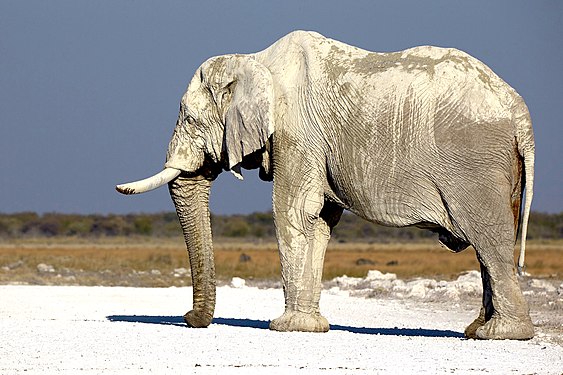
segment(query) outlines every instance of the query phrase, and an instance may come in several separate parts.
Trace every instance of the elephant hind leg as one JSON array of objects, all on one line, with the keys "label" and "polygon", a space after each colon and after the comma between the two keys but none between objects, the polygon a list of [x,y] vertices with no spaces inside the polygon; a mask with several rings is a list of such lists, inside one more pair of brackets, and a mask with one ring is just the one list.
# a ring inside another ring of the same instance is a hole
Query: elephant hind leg
[{"label": "elephant hind leg", "polygon": [[520,340],[529,339],[534,336],[534,330],[529,314],[528,307],[518,283],[514,266],[513,253],[513,245],[511,240],[507,240],[502,243],[492,244],[484,244],[480,243],[475,245],[477,256],[481,265],[481,269],[483,285],[483,305],[479,317],[464,331],[467,337],[483,339],[516,339]]},{"label": "elephant hind leg", "polygon": [[475,248],[481,267],[483,286],[483,305],[478,318],[468,326],[465,332],[467,336],[483,339],[528,339],[534,336],[533,326],[529,314],[528,306],[518,283],[514,261],[514,239],[515,233],[511,186],[500,184],[504,179],[502,174],[489,174],[485,181],[467,181],[463,184],[447,186],[443,192],[443,200],[448,202],[448,212],[453,228],[453,233],[461,237]]},{"label": "elephant hind leg", "polygon": [[482,306],[479,314],[477,318],[465,329],[464,334],[467,338],[477,339],[478,337],[476,334],[476,330],[485,325],[486,322],[490,320],[493,314],[494,310],[492,303],[492,291],[489,276],[485,267],[481,262],[480,266],[481,270],[481,275],[483,287]]}]

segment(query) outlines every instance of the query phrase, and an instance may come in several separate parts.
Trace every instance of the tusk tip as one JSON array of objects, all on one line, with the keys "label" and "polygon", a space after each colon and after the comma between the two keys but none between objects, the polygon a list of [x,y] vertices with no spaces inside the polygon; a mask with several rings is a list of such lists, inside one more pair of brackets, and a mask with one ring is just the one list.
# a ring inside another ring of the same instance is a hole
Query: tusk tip
[{"label": "tusk tip", "polygon": [[114,188],[120,193],[126,195],[131,195],[136,193],[135,189],[128,187],[127,184],[122,184],[124,185],[118,185]]}]

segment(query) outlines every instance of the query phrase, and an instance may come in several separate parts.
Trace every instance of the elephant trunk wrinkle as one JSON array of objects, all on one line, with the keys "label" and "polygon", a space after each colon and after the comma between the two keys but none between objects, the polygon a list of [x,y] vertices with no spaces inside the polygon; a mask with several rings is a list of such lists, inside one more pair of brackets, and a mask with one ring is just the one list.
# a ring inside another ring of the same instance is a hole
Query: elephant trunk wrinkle
[{"label": "elephant trunk wrinkle", "polygon": [[182,228],[191,266],[193,291],[193,310],[186,314],[185,319],[188,324],[195,327],[204,327],[209,325],[213,317],[216,297],[215,292],[216,283],[209,209],[209,193],[212,181],[206,179],[184,178],[180,177],[169,185],[171,195],[175,204],[179,220]]}]

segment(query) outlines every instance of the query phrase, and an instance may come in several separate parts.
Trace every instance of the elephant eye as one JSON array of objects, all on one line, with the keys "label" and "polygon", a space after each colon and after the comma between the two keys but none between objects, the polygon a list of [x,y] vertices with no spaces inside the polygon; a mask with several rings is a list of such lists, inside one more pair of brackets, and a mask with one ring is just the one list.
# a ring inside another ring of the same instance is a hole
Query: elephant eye
[{"label": "elephant eye", "polygon": [[196,123],[195,119],[190,115],[189,114],[186,118],[186,121],[189,123],[187,124],[194,125]]}]

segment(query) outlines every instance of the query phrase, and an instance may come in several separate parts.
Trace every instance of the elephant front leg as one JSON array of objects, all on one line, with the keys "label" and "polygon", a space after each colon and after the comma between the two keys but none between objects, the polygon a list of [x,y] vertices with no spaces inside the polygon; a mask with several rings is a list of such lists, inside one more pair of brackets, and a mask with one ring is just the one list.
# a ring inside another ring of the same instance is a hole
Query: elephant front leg
[{"label": "elephant front leg", "polygon": [[322,265],[327,242],[322,235],[324,231],[321,220],[317,220],[312,226],[310,232],[312,237],[319,237],[319,241],[309,240],[305,230],[298,229],[291,225],[276,224],[278,228],[278,240],[285,300],[285,310],[282,316],[272,321],[269,329],[280,331],[325,332],[329,330],[329,323],[320,313],[319,305],[321,285]]},{"label": "elephant front leg", "polygon": [[280,331],[325,332],[329,330],[329,323],[320,313],[319,304],[322,286],[322,274],[325,252],[330,237],[331,229],[336,223],[343,210],[326,203],[319,217],[308,217],[301,212],[276,213],[276,221],[285,299],[285,310],[282,316],[272,321],[269,329]]}]

